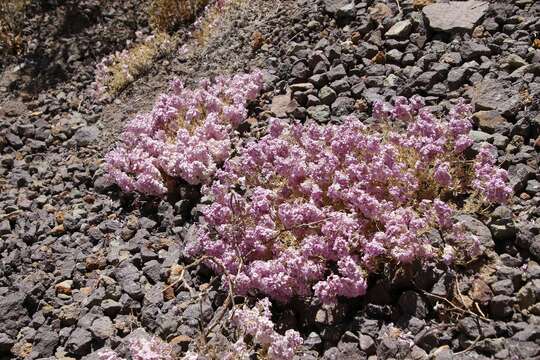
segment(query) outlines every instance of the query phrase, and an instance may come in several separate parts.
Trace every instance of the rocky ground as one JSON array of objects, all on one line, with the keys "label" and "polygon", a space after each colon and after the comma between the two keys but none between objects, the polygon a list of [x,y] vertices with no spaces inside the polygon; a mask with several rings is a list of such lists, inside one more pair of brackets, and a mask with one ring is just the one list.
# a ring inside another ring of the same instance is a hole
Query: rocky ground
[{"label": "rocky ground", "polygon": [[[137,29],[149,30],[136,1],[41,1],[25,30],[34,39],[23,57],[2,60],[0,80],[0,350],[0,359],[20,358],[37,359],[97,358],[99,348],[123,348],[128,338],[152,333],[175,344],[178,351],[188,348],[202,324],[215,317],[224,297],[216,286],[200,304],[191,302],[188,291],[162,291],[187,262],[182,251],[197,209],[198,189],[185,189],[180,202],[128,196],[103,181],[102,159],[127,119],[139,111],[147,110],[172,77],[178,76],[190,84],[203,77],[258,68],[265,69],[265,92],[251,110],[263,124],[267,116],[310,118],[320,122],[339,121],[341,116],[355,112],[365,118],[373,99],[389,100],[396,95],[421,94],[436,111],[442,111],[454,98],[463,97],[474,104],[475,146],[487,141],[498,147],[500,164],[509,171],[515,194],[511,203],[478,216],[462,215],[470,230],[479,236],[487,253],[480,263],[448,273],[430,265],[392,274],[391,281],[373,283],[366,297],[325,309],[308,301],[274,309],[274,320],[283,327],[295,327],[305,336],[305,348],[298,358],[353,359],[425,359],[540,359],[540,176],[538,171],[540,143],[540,39],[540,3],[533,0],[499,0],[440,3],[422,8],[428,1],[293,0],[240,2],[214,30],[205,45],[191,42],[188,53],[159,61],[149,74],[135,83],[110,104],[95,104],[87,95],[96,64],[104,56],[123,47]],[[212,275],[198,267],[190,273],[190,282],[202,292]],[[452,298],[459,297],[459,307],[449,305]]]}]

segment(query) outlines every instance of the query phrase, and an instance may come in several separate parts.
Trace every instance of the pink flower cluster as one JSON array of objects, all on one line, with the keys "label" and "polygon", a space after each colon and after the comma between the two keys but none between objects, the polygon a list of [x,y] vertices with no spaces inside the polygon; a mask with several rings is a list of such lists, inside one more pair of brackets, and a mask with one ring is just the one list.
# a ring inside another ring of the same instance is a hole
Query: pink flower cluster
[{"label": "pink flower cluster", "polygon": [[220,77],[213,82],[202,80],[199,88],[192,90],[185,88],[181,82],[177,80],[172,82],[170,92],[161,96],[150,113],[137,116],[127,124],[121,136],[121,143],[106,156],[107,169],[111,178],[126,192],[136,191],[147,194],[159,195],[167,192],[167,179],[180,178],[191,184],[198,184],[210,181],[218,166],[228,158],[231,150],[231,136],[236,128],[246,119],[247,114],[246,103],[257,98],[262,85],[262,72],[256,71],[252,73],[236,75],[230,78]]},{"label": "pink flower cluster", "polygon": [[486,143],[479,152],[475,160],[475,164],[476,178],[473,182],[473,186],[479,193],[484,195],[487,200],[491,202],[504,203],[508,201],[512,193],[512,189],[508,184],[508,176],[507,171],[496,166],[496,148],[492,145]]},{"label": "pink flower cluster", "polygon": [[[469,106],[460,101],[445,118],[438,118],[424,108],[420,98],[397,98],[393,108],[377,102],[374,106],[375,125],[367,126],[351,116],[339,125],[291,124],[275,119],[270,122],[267,136],[242,148],[239,155],[226,161],[222,170],[216,171],[216,181],[203,189],[214,201],[203,210],[204,219],[196,239],[187,246],[190,256],[205,254],[218,258],[235,278],[236,290],[243,294],[259,292],[283,302],[295,296],[305,296],[314,293],[324,303],[334,302],[338,296],[355,297],[365,294],[367,276],[380,268],[381,263],[407,264],[419,259],[440,259],[448,263],[455,259],[475,256],[476,240],[465,235],[452,219],[457,206],[450,201],[454,192],[470,193],[470,181],[464,173],[466,168],[462,153],[472,142],[468,135],[471,127]],[[444,237],[445,244],[433,243],[428,233],[437,228]],[[478,186],[486,183],[487,168],[479,168]],[[489,201],[503,201],[506,197],[487,195]],[[479,160],[485,165],[498,172],[489,160]]]},{"label": "pink flower cluster", "polygon": [[[141,338],[131,340],[129,344],[130,360],[171,360],[173,359],[171,346],[164,342],[158,338],[153,338],[148,340]],[[107,350],[99,353],[99,359],[102,360],[126,360],[120,357],[115,351]]]},{"label": "pink flower cluster", "polygon": [[[253,337],[254,342],[262,347],[267,353],[268,360],[285,360],[292,359],[298,347],[302,345],[303,340],[298,332],[288,329],[283,336],[274,330],[274,324],[271,320],[270,301],[266,298],[261,300],[252,308],[245,307],[236,311],[233,321],[243,334]],[[240,355],[248,355],[246,343],[241,337],[234,346],[235,351],[229,359],[244,358]]]}]

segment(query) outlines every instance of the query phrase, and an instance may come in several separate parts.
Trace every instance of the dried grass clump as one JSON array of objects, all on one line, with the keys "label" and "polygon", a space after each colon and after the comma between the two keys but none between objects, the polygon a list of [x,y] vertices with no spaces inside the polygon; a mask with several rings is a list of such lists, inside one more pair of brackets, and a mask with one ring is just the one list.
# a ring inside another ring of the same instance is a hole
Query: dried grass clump
[{"label": "dried grass clump", "polygon": [[25,19],[24,12],[26,8],[29,4],[31,0],[0,0],[0,54],[4,55],[11,54],[19,54],[23,48],[23,40],[21,32],[24,20]]},{"label": "dried grass clump", "polygon": [[114,54],[103,59],[97,67],[96,74],[96,81],[94,85],[94,89],[96,97],[101,98],[109,96],[115,96],[121,92],[130,84],[139,78],[147,72],[155,61],[171,53],[175,49],[174,39],[164,33],[150,36],[129,49]]},{"label": "dried grass clump", "polygon": [[149,17],[150,23],[154,29],[158,31],[169,32],[173,31],[181,25],[193,22],[200,10],[208,4],[209,0],[152,0],[149,7]]}]

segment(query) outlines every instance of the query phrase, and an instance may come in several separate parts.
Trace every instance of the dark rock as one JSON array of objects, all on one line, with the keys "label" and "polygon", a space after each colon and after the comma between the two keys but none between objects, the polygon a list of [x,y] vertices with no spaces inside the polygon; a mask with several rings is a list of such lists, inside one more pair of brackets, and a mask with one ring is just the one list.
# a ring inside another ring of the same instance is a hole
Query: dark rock
[{"label": "dark rock", "polygon": [[300,80],[307,80],[310,75],[311,75],[309,67],[308,67],[304,61],[299,61],[293,65],[291,72],[291,74],[295,79]]},{"label": "dark rock", "polygon": [[428,310],[425,302],[419,294],[413,291],[405,291],[400,297],[398,302],[401,309],[403,313],[407,315],[414,316],[420,319],[424,319],[428,314]]},{"label": "dark rock", "polygon": [[501,280],[496,282],[491,285],[491,287],[495,295],[505,295],[510,296],[513,294],[514,290],[513,282],[509,279],[504,279],[506,280]]},{"label": "dark rock", "polygon": [[512,307],[513,303],[513,298],[503,295],[498,295],[493,297],[489,305],[490,312],[494,318],[504,320],[502,319],[507,319],[512,316],[513,311]]},{"label": "dark rock", "polygon": [[334,81],[342,78],[347,76],[346,70],[342,64],[336,65],[338,66],[333,67],[327,72],[327,76],[330,81]]},{"label": "dark rock", "polygon": [[40,327],[35,336],[34,339],[32,350],[36,352],[41,357],[47,357],[53,355],[57,346],[59,342],[59,337],[54,329],[47,325],[43,325],[45,326]]}]

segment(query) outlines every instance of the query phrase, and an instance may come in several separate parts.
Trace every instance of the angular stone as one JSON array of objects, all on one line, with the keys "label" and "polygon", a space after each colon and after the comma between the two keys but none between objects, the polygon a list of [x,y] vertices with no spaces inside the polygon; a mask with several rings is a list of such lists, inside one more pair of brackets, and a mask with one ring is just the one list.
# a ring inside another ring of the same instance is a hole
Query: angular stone
[{"label": "angular stone", "polygon": [[427,19],[430,28],[436,31],[449,32],[454,32],[459,31],[466,32],[470,32],[482,18],[486,13],[490,4],[482,1],[471,1],[462,2],[452,1],[446,3],[442,2],[437,3],[426,6],[422,9],[423,13]]},{"label": "angular stone", "polygon": [[385,34],[386,37],[391,38],[403,38],[407,37],[410,33],[412,26],[412,24],[410,20],[404,20],[398,22],[391,27]]},{"label": "angular stone", "polygon": [[481,130],[492,135],[498,127],[508,124],[507,120],[502,116],[500,112],[493,110],[486,111],[479,111],[473,114],[473,120],[475,120]]},{"label": "angular stone", "polygon": [[336,66],[331,68],[327,73],[327,75],[330,81],[334,81],[347,76],[346,70],[342,64],[340,64]]},{"label": "angular stone", "polygon": [[463,214],[465,215],[458,215],[457,220],[461,222],[464,226],[467,231],[477,236],[480,242],[480,244],[486,248],[492,249],[495,245],[493,240],[492,235],[488,227],[484,223],[470,215]]},{"label": "angular stone", "polygon": [[329,86],[325,86],[320,90],[318,95],[320,100],[323,104],[330,105],[334,102],[337,97],[337,95],[335,91],[330,87]]},{"label": "angular stone", "polygon": [[469,293],[472,300],[476,301],[482,305],[487,305],[492,297],[493,297],[493,293],[489,286],[485,282],[480,279],[475,279],[472,283],[471,289]]},{"label": "angular stone", "polygon": [[102,316],[104,317],[100,317],[93,322],[90,330],[96,338],[104,340],[109,338],[113,336],[115,331],[114,330],[114,326],[110,318],[106,316]]},{"label": "angular stone", "polygon": [[330,117],[330,107],[327,105],[316,105],[318,106],[313,106],[308,108],[307,110],[307,114],[314,120],[318,122],[323,123],[328,121]]},{"label": "angular stone", "polygon": [[346,7],[346,6],[351,4],[351,0],[324,0],[323,2],[325,11],[333,15],[337,13],[341,8]]},{"label": "angular stone", "polygon": [[275,96],[272,100],[271,106],[270,107],[270,111],[277,117],[283,118],[287,116],[287,114],[293,112],[298,106],[297,102],[291,98],[291,93],[286,93],[288,94]]},{"label": "angular stone", "polygon": [[332,112],[334,115],[339,116],[347,115],[354,111],[355,105],[355,100],[351,98],[347,97],[340,96],[333,102],[332,107]]},{"label": "angular stone", "polygon": [[508,82],[497,80],[487,79],[476,84],[472,91],[472,102],[474,105],[476,111],[483,110],[496,110],[505,115],[515,115],[515,113],[520,106],[521,102],[518,92],[514,90]]},{"label": "angular stone", "polygon": [[300,61],[293,65],[291,72],[292,77],[293,77],[298,80],[307,80],[307,78],[311,75],[309,67],[308,67],[304,61]]},{"label": "angular stone", "polygon": [[461,54],[465,60],[470,61],[475,59],[479,59],[482,56],[490,56],[491,52],[490,48],[483,44],[479,42],[471,40],[463,43],[461,47]]},{"label": "angular stone", "polygon": [[82,356],[89,352],[91,348],[92,338],[91,333],[87,330],[80,328],[76,328],[71,334],[66,343],[65,347],[68,352],[72,354]]},{"label": "angular stone", "polygon": [[96,141],[98,137],[100,133],[100,132],[98,128],[94,126],[83,126],[77,130],[73,136],[73,138],[77,143],[80,146],[86,146],[91,144]]}]

